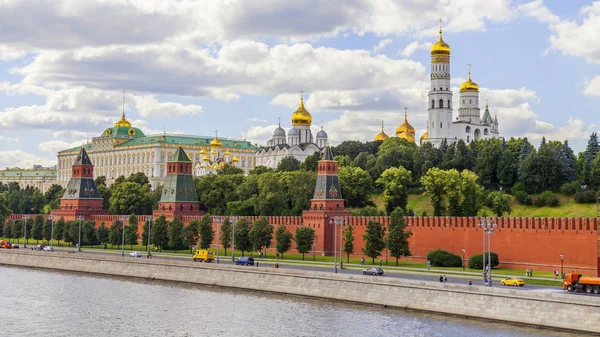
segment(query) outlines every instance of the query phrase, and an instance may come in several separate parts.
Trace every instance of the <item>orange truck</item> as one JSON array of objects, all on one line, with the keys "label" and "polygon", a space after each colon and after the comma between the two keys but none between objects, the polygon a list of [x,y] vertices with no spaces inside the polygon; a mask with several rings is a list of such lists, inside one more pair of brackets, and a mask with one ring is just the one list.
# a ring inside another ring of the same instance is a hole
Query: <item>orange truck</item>
[{"label": "orange truck", "polygon": [[584,291],[589,294],[600,294],[600,277],[582,277],[582,274],[571,273],[566,275],[563,284],[563,288],[569,292],[580,292]]},{"label": "orange truck", "polygon": [[0,248],[7,249],[12,249],[12,244],[9,242],[5,240],[0,240]]}]

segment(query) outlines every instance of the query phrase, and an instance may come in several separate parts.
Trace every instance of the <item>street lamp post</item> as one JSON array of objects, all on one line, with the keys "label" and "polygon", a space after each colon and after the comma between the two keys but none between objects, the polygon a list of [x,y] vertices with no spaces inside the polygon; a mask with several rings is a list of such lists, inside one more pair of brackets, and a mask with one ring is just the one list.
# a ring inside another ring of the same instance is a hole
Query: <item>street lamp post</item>
[{"label": "street lamp post", "polygon": [[219,230],[220,224],[222,220],[220,216],[216,216],[215,219],[217,229],[216,244],[216,263],[219,264]]},{"label": "street lamp post", "polygon": [[[485,234],[489,235],[488,236],[488,262],[489,268],[488,270],[489,284],[490,288],[492,286],[491,257],[491,236],[496,229],[498,224],[492,222],[489,218],[482,218],[481,223],[477,226],[483,229],[484,237],[484,247],[485,245]],[[484,249],[483,255],[484,257],[484,264],[483,266],[484,270],[483,274],[484,276],[484,283],[485,281],[485,271],[486,267],[485,262],[485,247]]]},{"label": "street lamp post", "polygon": [[316,261],[315,253],[315,249],[316,243],[314,242],[312,243],[313,251],[313,261]]},{"label": "street lamp post", "polygon": [[462,269],[464,272],[465,268],[464,263],[465,257],[465,253],[466,251],[463,247],[462,252]]},{"label": "street lamp post", "polygon": [[564,255],[562,254],[560,254],[561,264],[561,278],[565,279],[564,278],[563,265]]},{"label": "street lamp post", "polygon": [[231,218],[232,228],[232,239],[231,252],[231,256],[232,262],[235,262],[234,252],[235,242],[235,224],[237,221],[237,217],[233,217]]},{"label": "street lamp post", "polygon": [[151,257],[150,256],[150,252],[151,232],[151,224],[153,220],[153,218],[151,215],[150,218],[148,220],[147,245],[147,258]]},{"label": "street lamp post", "polygon": [[123,216],[119,218],[122,223],[122,253],[122,257],[124,257],[124,253],[125,235],[125,222],[127,221],[127,217]]},{"label": "street lamp post", "polygon": [[339,252],[340,256],[339,261],[340,270],[343,269],[343,226],[346,222],[344,218],[340,218],[340,224],[339,222],[340,228],[340,247]]},{"label": "street lamp post", "polygon": [[51,247],[55,246],[53,244],[54,236],[53,238],[54,232],[54,217],[55,216],[51,215],[48,217],[51,221]]},{"label": "street lamp post", "polygon": [[[338,272],[337,261],[337,225],[340,225],[341,230],[344,223],[344,219],[341,217],[332,217],[330,220],[330,224],[333,225],[334,233],[334,272],[336,273]],[[342,262],[341,264],[342,254],[342,234],[340,231],[340,270],[342,267]]]},{"label": "street lamp post", "polygon": [[25,220],[24,223],[24,243],[23,247],[26,248],[27,248],[27,221],[29,217],[26,215],[22,218]]},{"label": "street lamp post", "polygon": [[78,237],[78,251],[81,252],[81,230],[82,222],[84,218],[84,217],[80,215],[81,216],[77,216],[76,219],[79,220]]}]

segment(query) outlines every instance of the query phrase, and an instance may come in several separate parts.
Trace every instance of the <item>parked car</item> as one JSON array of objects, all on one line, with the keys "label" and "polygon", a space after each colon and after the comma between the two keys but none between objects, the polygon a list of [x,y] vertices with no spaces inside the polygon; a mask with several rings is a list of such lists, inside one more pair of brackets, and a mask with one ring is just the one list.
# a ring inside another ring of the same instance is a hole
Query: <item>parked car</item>
[{"label": "parked car", "polygon": [[12,248],[13,249],[19,249],[19,245],[17,244],[12,244],[11,242]]},{"label": "parked car", "polygon": [[384,273],[384,272],[381,268],[375,267],[371,267],[373,268],[368,268],[363,270],[363,275],[383,275]]},{"label": "parked car", "polygon": [[525,282],[521,279],[517,277],[513,277],[511,278],[507,278],[501,281],[501,285],[506,286],[521,286],[521,287],[525,285]]},{"label": "parked car", "polygon": [[254,265],[254,258],[252,257],[239,257],[241,258],[237,258],[235,262],[236,265]]},{"label": "parked car", "polygon": [[48,251],[53,252],[54,250],[55,249],[51,246],[45,246],[43,249],[43,251]]},{"label": "parked car", "polygon": [[37,251],[43,251],[45,247],[45,245],[43,244],[39,244],[32,247],[32,250]]},{"label": "parked car", "polygon": [[142,256],[142,254],[138,251],[133,251],[129,253],[129,256],[139,258],[143,257]]}]

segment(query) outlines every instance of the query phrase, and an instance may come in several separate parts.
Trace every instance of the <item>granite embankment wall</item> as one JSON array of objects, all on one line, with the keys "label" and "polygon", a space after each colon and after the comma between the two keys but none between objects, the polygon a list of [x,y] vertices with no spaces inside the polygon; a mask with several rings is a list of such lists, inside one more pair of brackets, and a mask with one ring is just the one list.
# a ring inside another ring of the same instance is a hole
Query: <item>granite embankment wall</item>
[{"label": "granite embankment wall", "polygon": [[510,289],[477,287],[399,279],[295,270],[258,268],[203,264],[196,264],[189,262],[127,259],[112,257],[96,257],[80,256],[63,253],[52,253],[0,250],[0,265],[29,267],[117,276],[173,281],[303,296],[325,299],[370,304],[484,319],[489,319],[559,329],[600,333],[600,301],[598,297],[580,296],[571,294],[532,292]]}]

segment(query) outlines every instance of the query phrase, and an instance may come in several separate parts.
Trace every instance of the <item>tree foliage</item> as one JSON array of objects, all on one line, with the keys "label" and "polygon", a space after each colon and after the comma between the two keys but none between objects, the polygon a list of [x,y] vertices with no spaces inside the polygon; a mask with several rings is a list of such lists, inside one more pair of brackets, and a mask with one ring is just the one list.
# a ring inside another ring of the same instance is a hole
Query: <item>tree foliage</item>
[{"label": "tree foliage", "polygon": [[300,227],[296,229],[295,236],[296,248],[298,252],[302,254],[302,258],[304,261],[304,255],[312,249],[312,245],[315,239],[315,230],[310,227]]},{"label": "tree foliage", "polygon": [[277,229],[275,234],[276,244],[276,251],[280,254],[282,259],[284,258],[284,253],[290,250],[293,238],[293,234],[283,225],[279,225]]},{"label": "tree foliage", "polygon": [[408,240],[412,235],[411,231],[407,230],[407,225],[405,221],[403,209],[397,208],[391,213],[388,228],[388,232],[386,238],[386,245],[389,249],[390,255],[396,258],[396,266],[398,265],[398,261],[401,256],[411,256]]},{"label": "tree foliage", "polygon": [[367,256],[372,258],[373,265],[375,258],[381,255],[381,251],[385,248],[385,230],[381,223],[377,222],[378,221],[369,220],[366,227],[365,234],[363,235],[364,243],[363,253]]}]

